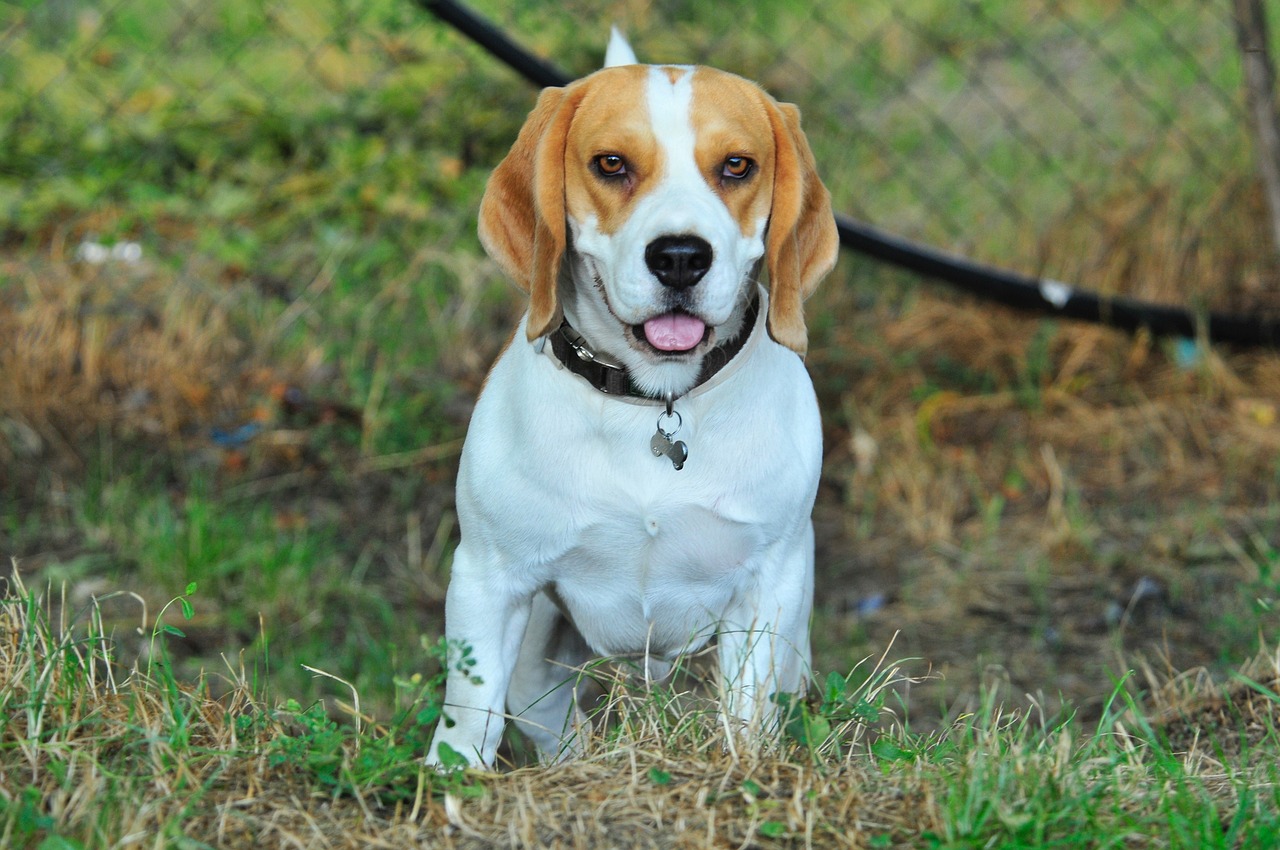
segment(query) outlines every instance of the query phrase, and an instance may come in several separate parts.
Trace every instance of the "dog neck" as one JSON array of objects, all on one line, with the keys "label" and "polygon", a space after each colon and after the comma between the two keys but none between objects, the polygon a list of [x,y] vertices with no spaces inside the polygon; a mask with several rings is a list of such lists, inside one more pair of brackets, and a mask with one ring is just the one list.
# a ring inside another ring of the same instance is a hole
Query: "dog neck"
[{"label": "dog neck", "polygon": [[[626,367],[606,354],[594,350],[584,337],[573,328],[566,319],[556,330],[549,334],[552,354],[566,369],[582,378],[596,390],[607,395],[655,403],[666,403],[666,398],[645,392],[634,383]],[[755,336],[760,314],[761,295],[757,294],[749,304],[740,330],[733,338],[712,348],[704,357],[697,380],[685,395],[706,385],[734,359]]]}]

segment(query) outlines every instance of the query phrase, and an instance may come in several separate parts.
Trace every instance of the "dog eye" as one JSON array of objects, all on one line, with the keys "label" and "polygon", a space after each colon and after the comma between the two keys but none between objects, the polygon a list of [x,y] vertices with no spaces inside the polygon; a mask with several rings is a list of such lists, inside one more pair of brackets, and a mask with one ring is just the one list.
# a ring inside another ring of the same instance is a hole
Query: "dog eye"
[{"label": "dog eye", "polygon": [[722,176],[734,179],[742,179],[748,176],[751,172],[754,166],[754,162],[749,158],[738,156],[730,156],[724,162],[722,168]]},{"label": "dog eye", "polygon": [[597,170],[602,176],[609,177],[616,177],[625,175],[627,172],[625,160],[620,155],[614,154],[602,154],[595,158],[594,163]]}]

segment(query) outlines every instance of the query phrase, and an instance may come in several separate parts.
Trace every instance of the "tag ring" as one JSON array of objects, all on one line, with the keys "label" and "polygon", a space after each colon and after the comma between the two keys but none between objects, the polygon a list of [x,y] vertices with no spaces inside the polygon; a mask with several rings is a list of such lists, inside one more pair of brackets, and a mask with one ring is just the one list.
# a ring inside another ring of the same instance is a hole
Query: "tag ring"
[{"label": "tag ring", "polygon": [[[677,411],[669,410],[659,415],[656,426],[658,431],[662,433],[667,439],[671,439],[680,429],[683,423],[681,414]],[[675,428],[670,431],[665,430],[662,425],[664,419],[670,420],[673,416],[676,420]]]}]

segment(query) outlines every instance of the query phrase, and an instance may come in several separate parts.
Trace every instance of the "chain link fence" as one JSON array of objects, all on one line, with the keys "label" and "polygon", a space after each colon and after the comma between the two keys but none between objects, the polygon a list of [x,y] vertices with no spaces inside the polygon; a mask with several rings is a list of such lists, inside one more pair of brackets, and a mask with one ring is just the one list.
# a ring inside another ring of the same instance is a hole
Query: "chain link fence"
[{"label": "chain link fence", "polygon": [[[708,4],[685,0],[630,0],[601,4],[578,1],[562,4],[474,4],[513,36],[574,74],[597,67],[611,22],[624,27],[643,61],[711,63],[759,80],[780,98],[798,103],[838,209],[896,233],[1026,272],[1181,303],[1198,299],[1231,309],[1247,308],[1274,289],[1275,270],[1255,178],[1229,3],[1188,0],[958,0]],[[0,5],[0,230],[6,247],[137,239],[160,253],[199,250],[231,273],[289,289],[303,285],[339,246],[360,242],[364,274],[402,268],[424,244],[475,250],[470,218],[484,175],[509,144],[536,93],[409,0],[106,0],[46,0]]]}]

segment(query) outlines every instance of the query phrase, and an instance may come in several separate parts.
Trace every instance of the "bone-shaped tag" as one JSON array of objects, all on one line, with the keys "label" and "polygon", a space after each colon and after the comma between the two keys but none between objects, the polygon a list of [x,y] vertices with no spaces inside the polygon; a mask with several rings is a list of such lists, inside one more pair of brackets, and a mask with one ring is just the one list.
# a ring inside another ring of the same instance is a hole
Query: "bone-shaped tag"
[{"label": "bone-shaped tag", "polygon": [[682,441],[672,441],[669,434],[665,432],[659,427],[650,440],[650,448],[655,457],[666,456],[673,464],[674,470],[681,470],[688,455],[687,445]]}]

